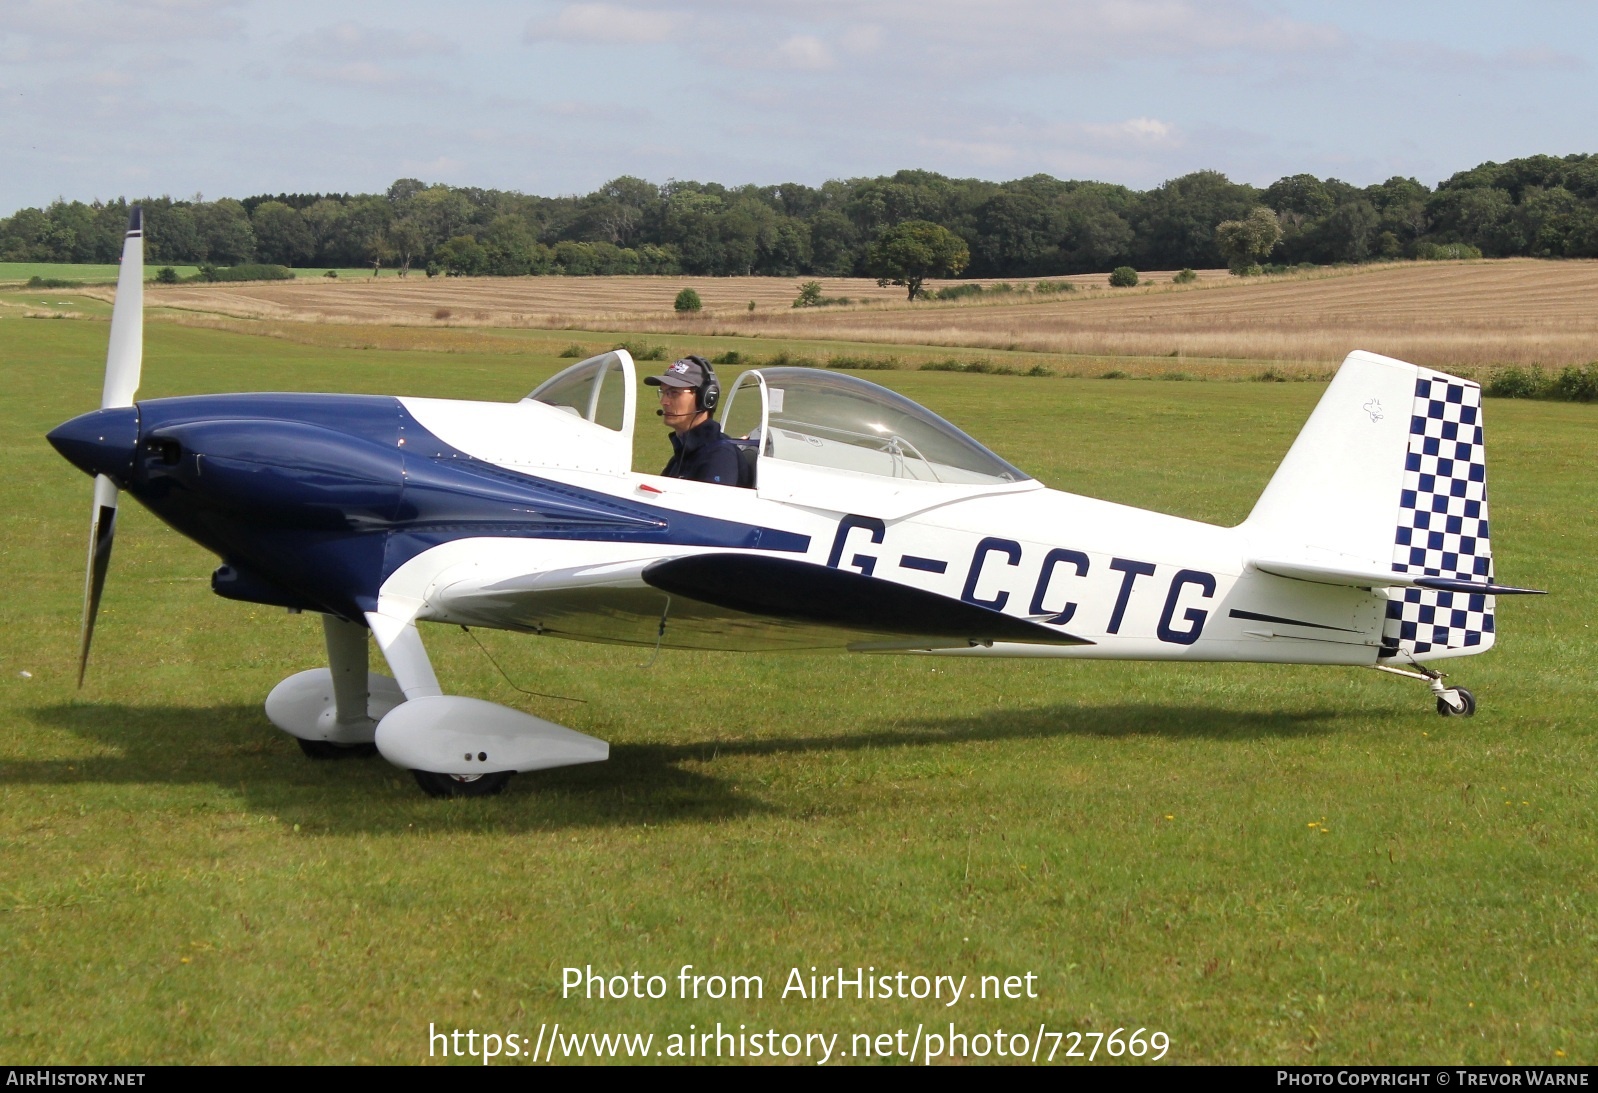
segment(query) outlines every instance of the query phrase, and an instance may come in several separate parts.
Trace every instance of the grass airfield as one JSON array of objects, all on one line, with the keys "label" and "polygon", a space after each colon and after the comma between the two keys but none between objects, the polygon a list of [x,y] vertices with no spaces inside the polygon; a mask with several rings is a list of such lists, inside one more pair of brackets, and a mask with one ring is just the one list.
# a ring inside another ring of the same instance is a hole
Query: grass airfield
[{"label": "grass airfield", "polygon": [[[13,467],[0,485],[0,861],[0,1051],[10,1063],[428,1062],[428,1025],[528,1036],[559,1020],[565,1031],[682,1033],[714,1026],[851,1034],[934,1028],[1168,1033],[1167,1063],[1598,1062],[1598,826],[1593,793],[1595,695],[1590,484],[1598,408],[1490,400],[1485,411],[1498,574],[1553,595],[1500,601],[1498,650],[1450,665],[1481,703],[1474,720],[1440,719],[1421,685],[1350,669],[661,653],[483,633],[481,639],[521,687],[587,700],[562,703],[518,695],[460,630],[423,630],[445,689],[517,706],[611,741],[609,763],[520,776],[495,800],[434,802],[382,759],[313,763],[266,721],[259,703],[279,678],[322,661],[315,618],[217,599],[206,586],[215,561],[132,502],[124,506],[87,686],[73,687],[89,484],[42,441],[44,431],[99,402],[105,323],[30,319],[0,308],[1,433]],[[900,371],[869,375],[929,405],[1049,485],[1224,524],[1242,519],[1321,392],[1321,383],[1170,383]],[[517,398],[559,367],[566,333],[444,352],[345,348],[151,322],[141,397],[229,390],[344,390],[497,399]],[[790,967],[1037,977],[1037,999],[937,1002],[780,999]],[[562,999],[561,968],[588,965],[605,974],[662,974],[673,988],[662,1001]],[[677,1000],[675,974],[685,963],[702,973],[763,975],[763,1001]],[[665,442],[644,423],[639,464],[664,463]]]}]

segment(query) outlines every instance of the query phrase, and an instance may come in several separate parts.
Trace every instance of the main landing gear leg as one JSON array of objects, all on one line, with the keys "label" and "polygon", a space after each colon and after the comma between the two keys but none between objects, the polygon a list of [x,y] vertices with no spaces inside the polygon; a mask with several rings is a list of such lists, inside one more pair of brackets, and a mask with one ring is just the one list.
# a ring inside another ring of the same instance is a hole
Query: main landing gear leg
[{"label": "main landing gear leg", "polygon": [[476,699],[442,694],[413,618],[372,611],[366,615],[376,639],[407,700],[380,720],[375,735],[376,746],[386,760],[412,772],[422,790],[434,797],[471,797],[496,795],[516,772],[608,759],[607,743],[511,708]]},{"label": "main landing gear leg", "polygon": [[1444,717],[1457,716],[1466,717],[1473,716],[1476,711],[1476,701],[1472,692],[1462,687],[1446,687],[1442,682],[1445,674],[1415,663],[1416,672],[1379,664],[1374,666],[1377,670],[1427,682],[1431,693],[1435,696],[1437,713]]},{"label": "main landing gear leg", "polygon": [[268,717],[279,728],[295,737],[304,755],[318,760],[374,755],[378,753],[373,742],[378,721],[405,698],[393,679],[368,672],[368,630],[363,624],[324,614],[322,620],[329,667],[302,672],[283,680],[268,696],[265,706]]}]

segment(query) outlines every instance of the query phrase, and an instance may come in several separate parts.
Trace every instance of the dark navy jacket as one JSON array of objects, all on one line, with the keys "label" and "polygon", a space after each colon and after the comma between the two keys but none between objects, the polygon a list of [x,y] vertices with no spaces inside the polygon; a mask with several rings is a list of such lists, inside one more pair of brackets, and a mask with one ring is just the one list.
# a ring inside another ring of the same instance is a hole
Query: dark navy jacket
[{"label": "dark navy jacket", "polygon": [[723,435],[719,423],[711,419],[680,436],[674,432],[669,437],[675,453],[662,472],[662,476],[735,486],[739,484],[739,460],[737,446]]}]

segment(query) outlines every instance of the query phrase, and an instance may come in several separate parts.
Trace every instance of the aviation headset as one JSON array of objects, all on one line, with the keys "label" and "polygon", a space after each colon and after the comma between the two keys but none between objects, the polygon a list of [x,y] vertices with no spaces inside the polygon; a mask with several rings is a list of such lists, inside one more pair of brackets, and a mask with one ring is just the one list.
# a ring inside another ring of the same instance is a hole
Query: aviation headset
[{"label": "aviation headset", "polygon": [[704,356],[690,355],[682,359],[693,361],[701,367],[704,379],[696,388],[696,411],[713,412],[718,404],[721,391],[717,377],[711,364]]},{"label": "aviation headset", "polygon": [[[695,413],[704,412],[713,412],[719,403],[721,390],[714,369],[707,359],[698,355],[690,355],[680,359],[697,363],[700,367],[704,378],[701,383],[694,387],[695,397]],[[657,416],[665,417],[665,410],[656,410]]]}]

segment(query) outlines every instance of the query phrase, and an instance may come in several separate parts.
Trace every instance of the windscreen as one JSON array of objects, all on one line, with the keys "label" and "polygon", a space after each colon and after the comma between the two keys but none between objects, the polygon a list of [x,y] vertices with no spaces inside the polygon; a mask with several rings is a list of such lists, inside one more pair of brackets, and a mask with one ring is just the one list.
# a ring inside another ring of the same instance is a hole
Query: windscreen
[{"label": "windscreen", "polygon": [[886,388],[849,376],[803,368],[762,369],[767,388],[769,430],[763,454],[773,458],[864,473],[929,482],[971,484],[1027,481],[1028,476],[934,413]]},{"label": "windscreen", "polygon": [[563,409],[579,417],[616,431],[623,430],[625,409],[625,372],[620,358],[614,351],[575,364],[546,381],[528,395],[526,399]]}]

